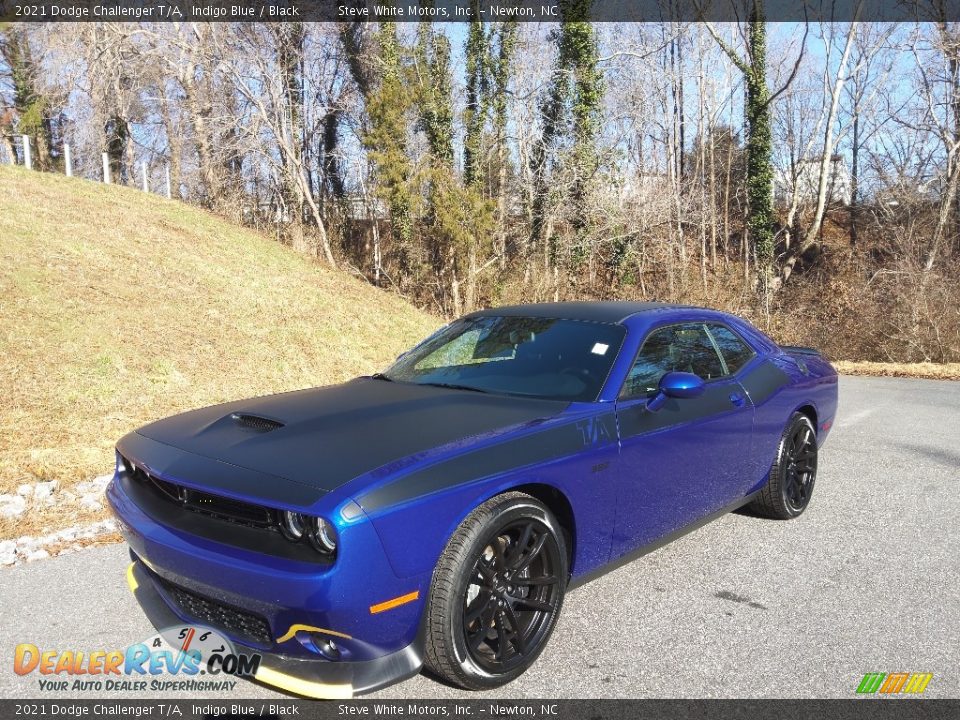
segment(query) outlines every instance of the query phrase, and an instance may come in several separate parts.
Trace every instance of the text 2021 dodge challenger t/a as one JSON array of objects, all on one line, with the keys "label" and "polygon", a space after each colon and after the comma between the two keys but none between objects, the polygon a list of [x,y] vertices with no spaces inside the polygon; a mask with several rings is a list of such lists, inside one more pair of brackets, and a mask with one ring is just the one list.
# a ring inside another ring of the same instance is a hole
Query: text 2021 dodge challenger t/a
[{"label": "text 2021 dodge challenger t/a", "polygon": [[235,402],[185,413],[144,426],[118,442],[116,474],[106,492],[132,553],[128,575],[147,614],[214,627],[244,651],[262,655],[258,679],[304,695],[338,698],[375,689],[418,673],[424,664],[446,680],[469,689],[496,688],[523,673],[544,649],[560,613],[565,591],[729,510],[750,503],[759,514],[784,519],[801,515],[810,500],[817,473],[818,450],[831,428],[837,405],[837,376],[831,365],[812,349],[780,347],[746,321],[722,312],[663,304],[610,302],[526,305],[476,312],[455,321],[403,355],[386,372],[336,385]]}]

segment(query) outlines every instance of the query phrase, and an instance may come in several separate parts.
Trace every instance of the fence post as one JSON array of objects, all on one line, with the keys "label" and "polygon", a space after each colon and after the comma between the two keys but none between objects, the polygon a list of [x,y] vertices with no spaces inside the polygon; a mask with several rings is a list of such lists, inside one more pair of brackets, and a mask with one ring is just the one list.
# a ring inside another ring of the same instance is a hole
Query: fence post
[{"label": "fence post", "polygon": [[170,169],[169,162],[165,168],[166,190],[166,195],[167,199],[172,199],[171,190]]},{"label": "fence post", "polygon": [[102,155],[103,177],[103,182],[106,184],[110,184],[111,180],[110,173],[110,166],[108,153],[104,152]]},{"label": "fence post", "polygon": [[148,171],[147,161],[142,161],[142,184],[144,192],[149,192]]},{"label": "fence post", "polygon": [[67,177],[72,177],[73,174],[72,169],[72,158],[70,145],[65,142],[64,149],[65,173]]},{"label": "fence post", "polygon": [[28,169],[32,169],[32,161],[30,144],[28,136],[25,134],[21,136],[23,147],[24,166]]}]

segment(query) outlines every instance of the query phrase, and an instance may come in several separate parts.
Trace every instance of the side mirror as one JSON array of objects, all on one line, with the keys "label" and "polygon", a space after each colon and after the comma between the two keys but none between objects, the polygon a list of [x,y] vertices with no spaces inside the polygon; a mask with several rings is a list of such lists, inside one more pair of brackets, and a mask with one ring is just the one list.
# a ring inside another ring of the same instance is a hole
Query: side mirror
[{"label": "side mirror", "polygon": [[681,372],[668,372],[659,381],[657,394],[649,400],[646,407],[652,411],[657,411],[663,406],[668,398],[688,399],[700,396],[705,391],[705,383],[697,374]]}]

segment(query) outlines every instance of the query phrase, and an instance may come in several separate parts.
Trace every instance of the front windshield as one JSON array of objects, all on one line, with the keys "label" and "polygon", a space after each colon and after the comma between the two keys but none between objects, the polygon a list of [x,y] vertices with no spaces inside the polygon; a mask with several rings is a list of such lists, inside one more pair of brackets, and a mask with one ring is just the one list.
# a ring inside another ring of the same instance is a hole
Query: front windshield
[{"label": "front windshield", "polygon": [[544,318],[483,316],[456,321],[404,355],[380,377],[393,381],[456,387],[463,389],[568,401],[595,401],[624,339],[625,330],[622,326],[604,323]]}]

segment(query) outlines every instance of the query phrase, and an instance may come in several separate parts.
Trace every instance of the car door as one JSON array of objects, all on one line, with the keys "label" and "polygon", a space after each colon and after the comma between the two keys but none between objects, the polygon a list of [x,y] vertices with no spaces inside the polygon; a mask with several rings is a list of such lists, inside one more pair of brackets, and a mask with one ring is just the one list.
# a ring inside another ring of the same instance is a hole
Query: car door
[{"label": "car door", "polygon": [[736,331],[726,324],[707,321],[707,329],[723,361],[726,373],[731,376],[735,376],[745,395],[753,405],[753,429],[750,455],[743,463],[744,471],[732,480],[738,488],[737,495],[745,495],[755,489],[759,478],[769,468],[772,454],[764,451],[758,458],[759,437],[761,430],[762,408],[758,400],[764,397],[762,393],[751,390],[747,384],[752,373],[756,372],[759,367],[763,367],[762,363],[754,362],[758,357],[757,353]]},{"label": "car door", "polygon": [[[746,393],[727,368],[704,322],[687,322],[661,326],[651,330],[643,342],[616,404],[621,447],[618,477],[618,499],[612,559],[652,543],[723,508],[742,494],[742,482],[751,453],[754,409]],[[657,393],[659,379],[670,371],[693,372],[705,381],[705,390],[699,397],[686,399],[669,398],[657,412],[646,408],[648,400]]]}]

